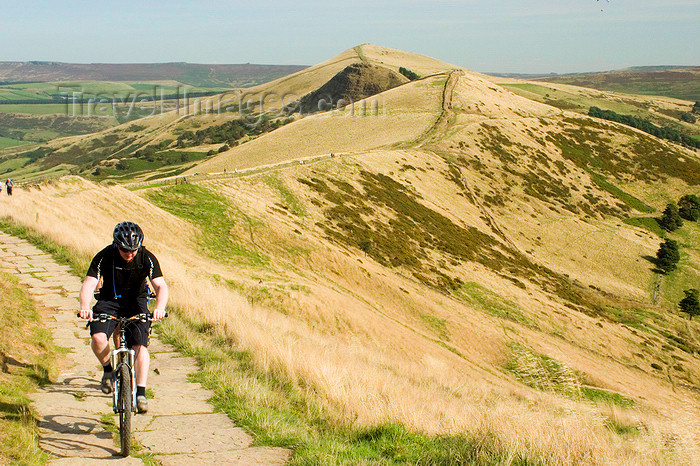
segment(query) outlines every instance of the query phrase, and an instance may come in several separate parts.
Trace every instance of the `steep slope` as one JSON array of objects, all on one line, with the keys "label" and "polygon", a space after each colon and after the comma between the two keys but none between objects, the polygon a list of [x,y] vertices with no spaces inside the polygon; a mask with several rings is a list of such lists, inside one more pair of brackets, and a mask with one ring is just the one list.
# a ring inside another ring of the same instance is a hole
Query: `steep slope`
[{"label": "steep slope", "polygon": [[190,169],[189,174],[196,173],[230,171],[323,155],[361,151],[400,143],[417,138],[431,125],[439,109],[442,77],[438,76],[422,81],[409,83],[339,110],[311,115],[288,124],[271,133],[230,149]]},{"label": "steep slope", "polygon": [[245,90],[245,95],[250,96],[251,100],[258,101],[260,96],[266,94],[274,94],[278,96],[294,96],[297,100],[303,96],[317,89],[346,67],[356,62],[378,65],[398,72],[400,67],[404,67],[424,77],[432,74],[441,73],[457,67],[430,57],[394,49],[367,44],[363,44],[346,50],[330,59],[301,71],[265,84]]},{"label": "steep slope", "polygon": [[345,106],[383,92],[408,82],[408,78],[387,68],[366,63],[355,63],[345,68],[317,90],[302,97],[299,104],[299,111],[303,114],[329,110],[335,108],[341,108]]},{"label": "steep slope", "polygon": [[[191,169],[186,173],[220,172],[252,167],[324,154],[353,152],[405,143],[413,143],[432,131],[436,116],[445,112],[441,108],[445,84],[451,72],[446,70],[417,81],[411,82],[357,102],[348,107],[304,118],[248,143],[233,148]],[[474,106],[463,113],[476,121],[498,116],[498,118],[516,115],[528,115],[533,118],[543,115],[554,114],[557,110],[508,93],[501,88],[490,83],[477,73],[461,70],[461,83],[465,91],[459,94],[474,101]]]}]

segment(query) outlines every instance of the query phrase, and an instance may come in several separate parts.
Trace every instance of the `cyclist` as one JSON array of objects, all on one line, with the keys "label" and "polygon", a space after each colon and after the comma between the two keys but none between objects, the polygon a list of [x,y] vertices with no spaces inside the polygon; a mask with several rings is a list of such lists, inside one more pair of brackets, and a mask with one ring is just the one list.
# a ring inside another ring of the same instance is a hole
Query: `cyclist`
[{"label": "cyclist", "polygon": [[[148,312],[146,277],[150,280],[156,295],[156,305],[152,315],[155,320],[165,317],[165,308],[168,298],[168,289],[156,257],[142,245],[144,236],[140,227],[135,223],[126,221],[116,225],[113,232],[113,243],[102,250],[93,258],[80,291],[80,317],[91,320],[93,313],[127,317]],[[137,402],[138,413],[147,413],[148,405],[145,395],[150,359],[147,347],[149,342],[150,322],[135,321],[126,329],[127,345],[135,351],[135,370]],[[109,338],[115,330],[116,320],[108,320],[104,322],[90,321],[91,347],[104,369],[100,387],[105,394],[112,392],[111,380],[113,368],[109,359],[110,353]],[[100,280],[103,284],[96,295],[97,303],[90,309],[91,301]]]}]

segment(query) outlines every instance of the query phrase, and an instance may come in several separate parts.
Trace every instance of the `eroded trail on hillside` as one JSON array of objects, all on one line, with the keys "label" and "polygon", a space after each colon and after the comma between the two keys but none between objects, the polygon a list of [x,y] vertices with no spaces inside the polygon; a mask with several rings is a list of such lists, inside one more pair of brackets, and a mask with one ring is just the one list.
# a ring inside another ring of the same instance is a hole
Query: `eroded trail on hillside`
[{"label": "eroded trail on hillside", "polygon": [[461,70],[455,69],[448,73],[443,89],[441,101],[441,110],[435,123],[422,134],[415,143],[420,146],[424,146],[441,138],[449,127],[454,113],[452,107],[452,103],[454,90],[460,79],[465,73]]},{"label": "eroded trail on hillside", "polygon": [[[0,270],[17,275],[21,284],[26,286],[38,305],[49,310],[51,316],[45,324],[52,332],[55,344],[68,349],[64,367],[54,383],[31,395],[39,421],[40,433],[40,447],[55,457],[49,464],[93,464],[109,459],[129,464],[142,464],[142,460],[134,457],[120,459],[118,444],[108,425],[112,420],[111,395],[105,395],[99,390],[101,370],[89,347],[89,333],[75,316],[78,305],[77,297],[81,284],[80,279],[70,273],[67,266],[58,265],[51,257],[25,241],[0,232]],[[155,397],[149,401],[149,413],[134,416],[134,439],[142,448],[136,454],[150,454],[163,465],[188,465],[198,462],[213,464],[283,464],[290,458],[290,451],[282,448],[252,447],[253,438],[242,429],[236,427],[225,414],[213,412],[213,407],[205,401],[213,395],[198,384],[187,381],[187,375],[197,370],[194,358],[184,357],[152,335],[151,346],[151,372],[149,376],[149,387]]]}]

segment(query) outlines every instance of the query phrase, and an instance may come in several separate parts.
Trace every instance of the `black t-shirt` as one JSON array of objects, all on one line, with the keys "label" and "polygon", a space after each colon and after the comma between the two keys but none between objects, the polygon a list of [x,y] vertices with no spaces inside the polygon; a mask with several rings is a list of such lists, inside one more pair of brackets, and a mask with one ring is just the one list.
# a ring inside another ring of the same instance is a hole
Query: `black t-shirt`
[{"label": "black t-shirt", "polygon": [[109,245],[99,252],[93,259],[87,272],[87,276],[103,279],[103,283],[97,296],[97,300],[106,300],[113,301],[120,300],[133,301],[146,298],[147,294],[146,278],[152,279],[163,276],[157,258],[144,247],[140,248],[132,261],[128,262],[123,259],[115,245]]}]

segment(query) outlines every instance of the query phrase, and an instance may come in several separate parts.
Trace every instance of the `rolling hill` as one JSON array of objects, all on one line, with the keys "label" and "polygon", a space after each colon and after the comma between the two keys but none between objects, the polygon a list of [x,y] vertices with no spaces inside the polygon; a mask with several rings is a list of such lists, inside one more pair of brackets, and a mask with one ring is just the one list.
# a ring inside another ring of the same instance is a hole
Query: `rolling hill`
[{"label": "rolling hill", "polygon": [[700,101],[700,87],[698,78],[700,73],[700,67],[694,66],[641,66],[624,69],[599,72],[565,74],[533,75],[525,75],[511,74],[503,75],[493,74],[502,77],[533,81],[541,81],[564,84],[569,84],[592,89],[630,94],[636,94],[667,97],[693,101]]},{"label": "rolling hill", "polygon": [[662,96],[693,101],[700,101],[700,88],[698,84],[700,76],[700,67],[679,67],[668,66],[664,67],[639,67],[602,73],[589,73],[541,78],[542,80],[608,91],[647,95]]},{"label": "rolling hill", "polygon": [[[180,163],[176,178],[148,179],[167,174],[167,164],[140,172],[121,168],[131,186],[99,184],[76,175],[18,189],[15,196],[0,203],[0,215],[25,226],[86,257],[107,243],[113,224],[127,217],[145,227],[148,248],[157,252],[170,283],[178,322],[228,352],[245,353],[241,370],[251,372],[244,385],[273,381],[248,401],[282,413],[277,421],[255,424],[263,430],[282,430],[287,441],[304,451],[305,434],[284,431],[290,415],[311,417],[316,434],[327,424],[352,431],[347,444],[371,437],[378,427],[395,423],[413,432],[487,450],[501,460],[551,464],[691,464],[699,454],[700,327],[676,310],[684,289],[697,288],[700,277],[700,228],[695,221],[666,236],[678,240],[682,251],[679,269],[664,277],[654,272],[653,258],[662,240],[654,220],[667,204],[685,194],[700,194],[700,161],[696,152],[623,125],[586,116],[584,109],[592,102],[659,115],[688,102],[557,87],[562,100],[581,104],[566,110],[526,82],[504,82],[427,57],[365,44],[308,69],[221,99],[236,109],[218,114],[201,106],[157,115],[91,135],[51,142],[41,153],[17,151],[0,160],[0,168],[25,164],[15,172],[28,178],[59,172],[92,173],[96,168],[188,153],[207,154],[204,160]],[[366,82],[379,83],[405,68],[418,78],[384,86],[378,95],[348,97],[347,68],[363,68]],[[297,110],[296,104],[321,89],[337,105],[324,111]],[[400,451],[385,451],[382,460],[400,462]],[[342,448],[323,450],[341,463]],[[220,397],[234,389],[224,376]],[[232,123],[241,115],[247,126]]]}]

